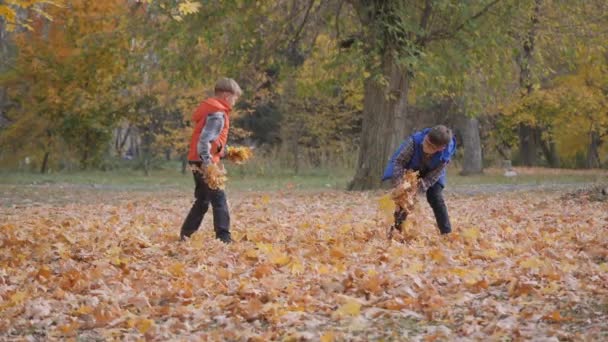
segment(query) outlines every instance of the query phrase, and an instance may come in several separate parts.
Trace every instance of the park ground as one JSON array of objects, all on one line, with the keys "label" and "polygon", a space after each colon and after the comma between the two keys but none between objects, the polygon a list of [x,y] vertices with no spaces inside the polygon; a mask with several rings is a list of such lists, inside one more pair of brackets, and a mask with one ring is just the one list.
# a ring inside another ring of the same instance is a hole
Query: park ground
[{"label": "park ground", "polygon": [[488,170],[483,176],[463,177],[451,173],[445,194],[455,231],[448,237],[439,236],[431,211],[423,198],[403,233],[388,241],[386,233],[392,211],[385,191],[345,192],[348,174],[318,174],[269,176],[233,176],[228,186],[234,244],[226,246],[213,239],[211,212],[191,241],[178,243],[179,227],[192,202],[192,178],[172,170],[158,171],[147,177],[134,172],[86,172],[63,174],[0,173],[0,340],[8,340],[169,340],[196,339],[219,340],[316,340],[329,341],[352,340],[607,340],[608,332],[608,202],[601,192],[608,182],[608,172],[534,169],[518,169],[518,177],[504,177],[501,170]]}]

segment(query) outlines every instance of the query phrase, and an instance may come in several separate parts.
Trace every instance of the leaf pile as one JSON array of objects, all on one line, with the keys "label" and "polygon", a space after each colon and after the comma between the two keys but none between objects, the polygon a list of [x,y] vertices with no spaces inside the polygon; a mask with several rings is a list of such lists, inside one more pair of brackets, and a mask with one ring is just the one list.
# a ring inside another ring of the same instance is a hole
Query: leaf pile
[{"label": "leaf pile", "polygon": [[[490,340],[603,340],[608,332],[608,212],[604,203],[561,200],[559,193],[515,193],[468,196],[446,195],[455,233],[445,238],[439,235],[430,208],[421,204],[411,228],[416,237],[405,244],[388,242],[378,228],[386,225],[387,220],[371,203],[377,201],[378,193],[313,192],[230,193],[234,244],[227,246],[213,239],[211,210],[199,231],[186,243],[178,243],[179,228],[191,204],[190,193],[163,193],[162,200],[147,193],[130,193],[127,200],[113,201],[113,192],[92,190],[87,197],[93,203],[49,204],[34,202],[15,208],[0,207],[0,337],[9,340],[180,340],[184,339],[261,341],[280,340]],[[41,187],[31,196],[39,200],[54,195]]]},{"label": "leaf pile", "polygon": [[234,147],[230,146],[227,150],[227,158],[231,161],[237,164],[242,164],[249,160],[253,155],[253,151],[249,147],[243,146]]}]

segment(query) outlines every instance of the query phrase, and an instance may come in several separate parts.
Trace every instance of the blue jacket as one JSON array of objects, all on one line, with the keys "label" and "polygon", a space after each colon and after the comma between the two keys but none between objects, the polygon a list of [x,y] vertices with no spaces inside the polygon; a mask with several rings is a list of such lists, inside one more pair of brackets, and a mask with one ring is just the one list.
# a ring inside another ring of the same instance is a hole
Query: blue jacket
[{"label": "blue jacket", "polygon": [[[395,163],[399,155],[407,145],[409,142],[410,138],[414,141],[414,154],[406,166],[405,164],[405,169],[417,171],[421,169],[423,152],[422,143],[431,128],[427,128],[415,133],[404,141],[392,155],[385,169],[382,179],[384,181],[392,178]],[[450,161],[456,150],[456,141],[453,136],[452,140],[445,149],[434,154],[431,158],[429,168],[431,170],[441,166],[442,164]],[[446,173],[444,168],[438,181],[443,186],[445,186],[446,178]]]}]

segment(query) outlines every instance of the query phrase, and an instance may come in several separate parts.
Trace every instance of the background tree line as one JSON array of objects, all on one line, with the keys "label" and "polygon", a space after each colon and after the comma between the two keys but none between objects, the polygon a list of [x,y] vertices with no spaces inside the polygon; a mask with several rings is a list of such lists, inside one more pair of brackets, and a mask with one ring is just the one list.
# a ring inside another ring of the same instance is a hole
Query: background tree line
[{"label": "background tree line", "polygon": [[232,142],[257,145],[258,154],[276,158],[298,173],[305,162],[314,167],[350,167],[356,170],[350,189],[376,188],[387,158],[405,136],[420,128],[442,122],[455,128],[460,146],[462,173],[480,173],[483,167],[507,158],[517,165],[596,168],[608,166],[608,51],[608,5],[605,1],[509,0],[450,1],[446,0],[387,1],[339,0],[276,1],[114,0],[95,2],[80,0],[13,0],[0,2],[0,166],[14,169],[27,158],[41,171],[80,168],[114,168],[120,159],[130,159],[147,172],[157,159],[183,159],[187,148],[190,114],[221,74],[236,78],[246,92],[239,106]]}]

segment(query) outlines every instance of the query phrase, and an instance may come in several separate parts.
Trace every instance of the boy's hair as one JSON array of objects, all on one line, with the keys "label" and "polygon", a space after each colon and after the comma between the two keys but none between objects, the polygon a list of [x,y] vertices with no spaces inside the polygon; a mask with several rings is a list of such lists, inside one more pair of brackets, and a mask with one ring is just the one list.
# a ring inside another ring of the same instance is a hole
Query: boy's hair
[{"label": "boy's hair", "polygon": [[439,125],[432,127],[428,134],[428,136],[430,143],[436,146],[447,146],[452,139],[452,131],[444,125]]},{"label": "boy's hair", "polygon": [[238,84],[234,79],[230,78],[221,78],[216,82],[215,87],[215,94],[226,92],[239,96],[242,94],[242,90]]}]

